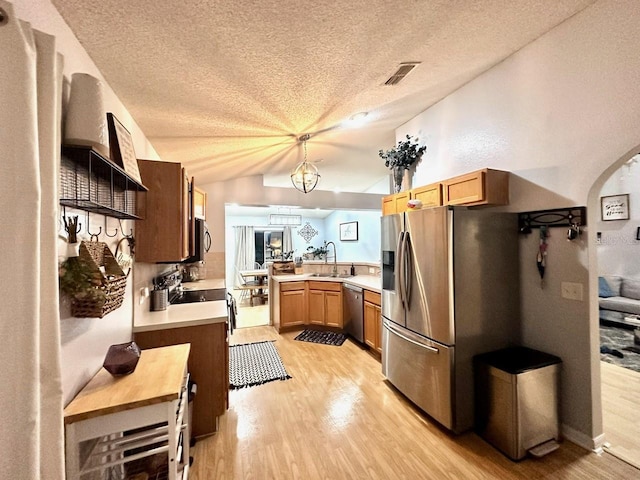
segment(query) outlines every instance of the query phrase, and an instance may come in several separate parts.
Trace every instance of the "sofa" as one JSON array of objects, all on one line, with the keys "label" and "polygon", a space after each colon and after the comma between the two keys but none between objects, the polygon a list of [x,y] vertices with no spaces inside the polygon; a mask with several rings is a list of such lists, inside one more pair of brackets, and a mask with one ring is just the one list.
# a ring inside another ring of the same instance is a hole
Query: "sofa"
[{"label": "sofa", "polygon": [[604,323],[613,323],[632,328],[640,326],[640,278],[635,278],[626,276],[604,275],[598,278],[600,319]]}]

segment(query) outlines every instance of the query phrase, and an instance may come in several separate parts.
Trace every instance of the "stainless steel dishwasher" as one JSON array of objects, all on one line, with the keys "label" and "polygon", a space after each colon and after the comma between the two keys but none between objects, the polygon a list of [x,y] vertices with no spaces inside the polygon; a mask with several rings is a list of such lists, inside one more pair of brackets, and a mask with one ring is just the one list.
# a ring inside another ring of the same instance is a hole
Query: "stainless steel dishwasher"
[{"label": "stainless steel dishwasher", "polygon": [[363,289],[359,287],[344,283],[343,286],[343,293],[345,309],[344,310],[344,327],[345,331],[358,341],[362,343],[364,341],[363,332]]}]

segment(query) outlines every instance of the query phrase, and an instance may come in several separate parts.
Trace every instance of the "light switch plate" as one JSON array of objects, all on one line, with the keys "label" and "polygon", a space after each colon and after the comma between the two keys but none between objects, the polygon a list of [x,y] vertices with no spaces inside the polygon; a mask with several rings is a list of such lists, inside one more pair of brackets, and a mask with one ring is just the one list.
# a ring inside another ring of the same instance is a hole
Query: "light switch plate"
[{"label": "light switch plate", "polygon": [[583,283],[563,282],[561,284],[561,293],[562,297],[567,299],[579,301],[583,300]]}]

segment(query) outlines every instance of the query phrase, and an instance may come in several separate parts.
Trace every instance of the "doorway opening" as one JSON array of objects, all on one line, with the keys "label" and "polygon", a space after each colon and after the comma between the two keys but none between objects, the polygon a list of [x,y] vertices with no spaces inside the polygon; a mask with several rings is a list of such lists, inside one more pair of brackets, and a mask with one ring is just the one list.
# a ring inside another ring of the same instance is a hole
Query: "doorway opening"
[{"label": "doorway opening", "polygon": [[589,217],[593,220],[589,229],[595,232],[595,261],[597,280],[599,362],[600,370],[603,431],[605,435],[605,451],[635,466],[640,468],[640,440],[636,434],[640,429],[640,420],[637,415],[640,399],[640,227],[640,146],[612,165],[594,184],[591,195],[596,197],[594,214]]}]

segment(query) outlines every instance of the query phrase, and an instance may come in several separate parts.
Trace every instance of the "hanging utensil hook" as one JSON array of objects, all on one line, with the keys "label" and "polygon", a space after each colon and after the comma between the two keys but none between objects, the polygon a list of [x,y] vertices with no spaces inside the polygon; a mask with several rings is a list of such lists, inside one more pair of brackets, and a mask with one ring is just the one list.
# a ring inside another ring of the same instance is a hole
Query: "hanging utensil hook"
[{"label": "hanging utensil hook", "polygon": [[118,236],[118,229],[116,226],[115,230],[115,233],[112,235],[108,233],[107,221],[107,217],[105,214],[104,219],[104,232],[107,237],[113,238]]},{"label": "hanging utensil hook", "polygon": [[130,229],[130,233],[129,234],[125,234],[124,232],[124,228],[122,223],[122,219],[118,219],[119,221],[120,226],[120,230],[125,237],[133,237],[133,229]]},{"label": "hanging utensil hook", "polygon": [[93,238],[96,237],[96,241],[97,241],[99,236],[102,232],[102,228],[103,227],[99,226],[99,231],[96,233],[91,233],[90,228],[90,215],[88,211],[87,212],[87,219],[86,223],[87,229],[87,234],[91,236],[91,241],[93,241]]}]

